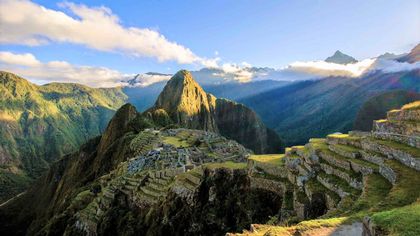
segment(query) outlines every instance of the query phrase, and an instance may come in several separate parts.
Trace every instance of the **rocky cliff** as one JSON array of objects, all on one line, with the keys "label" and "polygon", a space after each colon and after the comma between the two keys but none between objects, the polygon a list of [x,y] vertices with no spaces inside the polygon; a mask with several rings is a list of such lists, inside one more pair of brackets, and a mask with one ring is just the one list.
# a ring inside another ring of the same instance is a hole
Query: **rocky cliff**
[{"label": "rocky cliff", "polygon": [[226,99],[219,99],[205,92],[192,77],[191,73],[185,70],[181,70],[170,79],[158,98],[153,108],[145,112],[151,117],[158,117],[161,119],[166,113],[173,122],[183,127],[194,129],[200,129],[219,133],[227,137],[235,140],[257,153],[274,153],[280,151],[281,145],[278,135],[268,129],[254,112],[245,106]]}]

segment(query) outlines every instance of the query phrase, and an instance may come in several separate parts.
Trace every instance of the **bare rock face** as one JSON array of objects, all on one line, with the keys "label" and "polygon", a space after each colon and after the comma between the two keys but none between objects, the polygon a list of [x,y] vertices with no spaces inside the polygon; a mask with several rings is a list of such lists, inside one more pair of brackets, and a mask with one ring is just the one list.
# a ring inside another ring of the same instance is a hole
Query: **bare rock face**
[{"label": "bare rock face", "polygon": [[213,115],[215,107],[216,98],[212,95],[205,92],[192,77],[191,73],[185,70],[181,70],[174,75],[169,81],[159,96],[155,104],[155,108],[165,110],[174,122],[186,127],[194,129],[204,129],[204,130],[217,132],[218,131],[216,123]]},{"label": "bare rock face", "polygon": [[229,100],[217,98],[211,94],[205,92],[193,78],[190,72],[185,70],[181,70],[174,75],[169,81],[159,96],[153,108],[146,111],[147,115],[154,120],[155,117],[162,117],[163,112],[167,114],[173,122],[183,127],[193,129],[200,129],[219,133],[227,137],[235,140],[257,153],[273,153],[281,151],[281,143],[277,134],[267,128],[254,111],[241,104]]}]

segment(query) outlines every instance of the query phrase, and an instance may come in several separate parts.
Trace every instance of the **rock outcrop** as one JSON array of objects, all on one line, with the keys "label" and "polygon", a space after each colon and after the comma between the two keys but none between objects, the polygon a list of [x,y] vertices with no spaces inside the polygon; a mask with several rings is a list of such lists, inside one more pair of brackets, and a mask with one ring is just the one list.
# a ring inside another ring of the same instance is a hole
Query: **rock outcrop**
[{"label": "rock outcrop", "polygon": [[281,151],[281,142],[277,134],[266,127],[255,112],[243,105],[226,99],[219,99],[210,94],[205,92],[193,78],[190,72],[185,70],[181,70],[174,75],[169,81],[159,96],[153,108],[149,109],[145,113],[154,120],[166,120],[166,114],[175,123],[183,127],[193,129],[200,129],[219,133],[229,138],[237,141],[257,153],[275,153]]}]

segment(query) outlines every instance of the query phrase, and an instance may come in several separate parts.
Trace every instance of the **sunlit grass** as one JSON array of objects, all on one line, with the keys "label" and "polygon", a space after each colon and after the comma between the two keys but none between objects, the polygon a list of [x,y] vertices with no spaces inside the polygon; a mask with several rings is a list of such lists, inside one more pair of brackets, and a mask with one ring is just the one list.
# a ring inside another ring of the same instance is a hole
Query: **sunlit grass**
[{"label": "sunlit grass", "polygon": [[265,163],[276,165],[282,165],[284,160],[283,161],[284,155],[285,154],[268,154],[264,155],[252,155],[248,158],[251,160],[252,160]]},{"label": "sunlit grass", "polygon": [[407,206],[377,213],[372,216],[373,221],[382,229],[386,230],[390,235],[394,235],[415,236],[420,235],[420,201]]},{"label": "sunlit grass", "polygon": [[211,169],[223,168],[234,169],[245,169],[247,166],[247,164],[242,162],[238,162],[226,161],[228,162],[214,163],[208,163],[204,164],[204,167]]},{"label": "sunlit grass", "polygon": [[403,106],[401,109],[420,109],[420,101],[417,101],[410,103]]},{"label": "sunlit grass", "polygon": [[180,139],[182,138],[170,136],[165,136],[167,137],[163,137],[163,142],[174,146],[177,147],[187,147],[191,146],[187,141]]}]

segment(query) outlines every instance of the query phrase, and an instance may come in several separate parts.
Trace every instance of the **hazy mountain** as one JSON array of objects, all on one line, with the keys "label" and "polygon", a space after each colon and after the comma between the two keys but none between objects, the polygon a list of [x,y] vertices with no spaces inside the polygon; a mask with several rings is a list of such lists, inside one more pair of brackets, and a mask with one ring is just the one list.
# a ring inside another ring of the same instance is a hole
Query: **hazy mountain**
[{"label": "hazy mountain", "polygon": [[377,57],[379,59],[391,60],[395,60],[401,57],[405,56],[405,54],[401,55],[393,54],[395,53],[389,53],[387,52]]},{"label": "hazy mountain", "polygon": [[258,81],[246,83],[228,83],[217,85],[208,85],[202,86],[205,91],[215,95],[217,97],[222,98],[226,98],[232,100],[237,101],[246,97],[252,96],[261,93],[274,89],[284,86],[292,82],[286,81],[264,80],[260,80],[262,81]]},{"label": "hazy mountain", "polygon": [[138,111],[144,111],[152,106],[156,100],[158,96],[163,89],[166,83],[166,81],[162,82],[158,82],[150,85],[142,87],[140,86],[131,87],[127,86],[122,88],[123,92],[128,96],[128,102],[132,104],[136,107]]},{"label": "hazy mountain", "polygon": [[406,55],[405,55],[398,59],[398,61],[403,62],[413,63],[418,62],[420,61],[420,44],[418,44]]},{"label": "hazy mountain", "polygon": [[[260,81],[255,81],[246,83],[234,82],[225,83],[217,84],[211,84],[201,85],[204,90],[220,98],[225,98],[236,101],[240,99],[254,95],[273,89],[281,87],[290,83],[291,82],[285,81],[262,80]],[[159,82],[146,86],[134,86],[136,87],[127,86],[122,88],[123,92],[128,96],[128,101],[136,107],[138,111],[144,111],[152,106],[165,86],[166,82]]]},{"label": "hazy mountain", "polygon": [[210,93],[206,93],[194,79],[190,72],[183,70],[175,74],[168,82],[163,90],[160,94],[154,106],[145,112],[156,121],[161,121],[164,125],[173,122],[183,127],[194,129],[200,129],[219,133],[226,137],[233,139],[257,153],[271,153],[280,151],[280,140],[274,132],[266,128],[257,115],[251,110],[243,105],[224,99],[217,98]]},{"label": "hazy mountain", "polygon": [[404,90],[420,92],[420,70],[413,71],[403,71],[395,73],[385,73],[377,71],[356,79],[349,79],[341,77],[333,77],[315,81],[309,81],[299,82],[244,99],[240,101],[257,112],[268,127],[272,128],[279,133],[282,139],[287,145],[304,143],[311,137],[322,137],[329,133],[340,132],[345,132],[351,130],[353,123],[358,111],[364,102],[373,96],[386,91],[393,90]]},{"label": "hazy mountain", "polygon": [[77,84],[66,84],[54,83],[41,86],[37,86],[18,76],[7,72],[0,72],[0,191],[0,201],[21,191],[32,179],[37,177],[48,167],[49,163],[63,155],[77,150],[79,146],[91,138],[100,134],[104,129],[116,110],[126,101],[127,97],[120,88],[102,89],[96,89]]},{"label": "hazy mountain", "polygon": [[359,62],[354,58],[352,57],[341,52],[342,51],[337,50],[333,55],[325,59],[326,62],[334,63],[339,64],[346,64]]},{"label": "hazy mountain", "polygon": [[128,87],[144,87],[155,84],[155,83],[164,82],[168,80],[173,75],[169,74],[166,74],[154,72],[148,72],[144,74],[139,74],[135,75],[132,79],[125,81],[128,85]]}]

